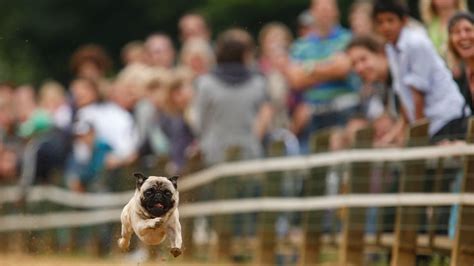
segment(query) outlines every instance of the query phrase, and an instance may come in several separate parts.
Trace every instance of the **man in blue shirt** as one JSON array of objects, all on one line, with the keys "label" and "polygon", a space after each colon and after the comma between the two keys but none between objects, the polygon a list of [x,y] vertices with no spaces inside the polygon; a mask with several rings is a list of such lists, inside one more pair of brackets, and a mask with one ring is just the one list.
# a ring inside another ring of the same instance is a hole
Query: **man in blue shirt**
[{"label": "man in blue shirt", "polygon": [[339,125],[345,122],[346,114],[340,110],[331,109],[335,100],[341,96],[347,95],[353,91],[348,79],[350,68],[350,63],[347,57],[342,52],[352,36],[350,31],[341,27],[338,22],[340,18],[336,0],[312,0],[310,10],[315,22],[312,32],[298,39],[293,45],[290,52],[292,64],[298,66],[297,68],[288,67],[284,72],[293,90],[300,100],[294,109],[293,116],[292,131],[298,135],[303,151],[307,151],[307,141],[310,133],[322,128]]}]

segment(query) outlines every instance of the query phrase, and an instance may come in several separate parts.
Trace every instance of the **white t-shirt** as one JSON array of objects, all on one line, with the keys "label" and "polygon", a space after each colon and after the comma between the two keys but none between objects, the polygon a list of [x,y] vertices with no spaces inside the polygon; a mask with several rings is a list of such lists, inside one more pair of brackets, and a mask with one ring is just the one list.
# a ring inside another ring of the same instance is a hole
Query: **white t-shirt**
[{"label": "white t-shirt", "polygon": [[415,108],[413,100],[412,87],[416,88],[420,92],[424,94],[424,115],[430,121],[429,131],[430,137],[434,134],[450,121],[462,117],[463,113],[469,116],[469,112],[465,107],[465,101],[449,70],[426,35],[422,34],[415,30],[405,27],[401,32],[397,44],[386,44],[386,51],[388,56],[390,68],[393,79],[393,88],[399,97],[407,112],[409,122],[413,123],[415,119]]},{"label": "white t-shirt", "polygon": [[95,128],[97,136],[101,138],[109,144],[112,148],[112,153],[119,158],[124,159],[131,155],[137,150],[138,144],[138,131],[135,125],[132,115],[128,112],[114,103],[110,102],[99,104],[93,104],[85,107],[78,110],[77,116],[79,121],[85,121],[91,123]]}]

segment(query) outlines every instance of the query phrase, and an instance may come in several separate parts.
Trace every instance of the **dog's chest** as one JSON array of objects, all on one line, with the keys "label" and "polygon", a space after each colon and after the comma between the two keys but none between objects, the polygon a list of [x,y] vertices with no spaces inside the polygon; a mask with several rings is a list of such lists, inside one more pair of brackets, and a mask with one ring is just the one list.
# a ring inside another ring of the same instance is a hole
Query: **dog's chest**
[{"label": "dog's chest", "polygon": [[148,228],[139,230],[135,230],[137,234],[141,241],[142,241],[146,244],[151,245],[155,245],[159,244],[165,239],[166,233],[163,227],[158,227],[160,228]]}]

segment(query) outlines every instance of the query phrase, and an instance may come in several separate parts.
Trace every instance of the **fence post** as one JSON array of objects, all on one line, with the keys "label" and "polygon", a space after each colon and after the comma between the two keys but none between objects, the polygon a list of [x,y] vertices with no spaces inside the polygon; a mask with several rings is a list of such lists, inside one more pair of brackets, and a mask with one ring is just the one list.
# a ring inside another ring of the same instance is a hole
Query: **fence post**
[{"label": "fence post", "polygon": [[[407,207],[397,206],[396,213],[394,239],[392,250],[392,257],[391,266],[416,266],[416,261],[417,237],[418,224],[420,220],[420,207]],[[399,186],[399,193],[407,193],[420,192],[423,186],[425,171],[425,160],[403,161],[403,171],[400,177]],[[428,142],[428,128],[429,124],[425,121],[421,121],[409,128],[407,146],[412,147],[426,145]]]},{"label": "fence post", "polygon": [[[216,253],[218,262],[221,262],[231,257],[234,250],[232,249],[233,245],[233,236],[231,231],[232,225],[232,217],[229,213],[224,215],[219,215],[213,218],[212,224],[216,231],[218,236],[218,241]],[[218,200],[229,199],[231,195],[230,191],[233,186],[235,186],[236,178],[234,177],[226,177],[216,181],[215,184],[214,199]],[[236,161],[241,158],[241,149],[238,147],[231,147],[226,150],[226,162]]]},{"label": "fence post", "polygon": [[[364,253],[364,240],[365,234],[366,208],[362,207],[358,208],[344,208],[342,222],[342,240],[339,249],[341,265],[363,265]],[[347,186],[347,194],[369,194],[370,189],[371,162],[356,162],[350,164],[350,174]],[[353,146],[355,148],[368,148],[372,147],[373,133],[374,133],[373,128],[370,127],[359,130],[356,134],[355,142]]]},{"label": "fence post", "polygon": [[[321,246],[320,240],[321,236],[321,229],[323,217],[323,211],[309,211],[303,214],[303,229],[305,234],[303,248],[301,255],[300,265],[313,265],[318,263]],[[305,183],[304,190],[304,196],[320,196],[324,195],[326,181],[325,180],[328,167],[323,167],[311,168],[309,175]],[[316,153],[327,152],[329,149],[331,130],[323,130],[315,134],[311,137],[310,148],[312,153]]]},{"label": "fence post", "polygon": [[[183,231],[183,238],[184,250],[183,254],[184,258],[189,259],[189,260],[194,259],[195,246],[194,245],[193,234],[194,224],[195,220],[194,217],[189,217],[185,219],[181,218],[181,222]],[[183,171],[183,175],[188,175],[193,173],[203,168],[203,159],[201,154],[196,154],[188,159]],[[180,205],[194,201],[196,197],[198,197],[198,189],[193,189],[191,190],[180,193]],[[179,183],[178,185],[178,191],[179,189]]]},{"label": "fence post", "polygon": [[[260,213],[258,220],[259,222],[258,226],[259,228],[260,250],[258,257],[259,265],[271,265],[275,264],[275,250],[277,241],[275,229],[275,224],[277,219],[278,213],[270,212]],[[263,197],[276,197],[281,195],[280,186],[282,182],[283,172],[267,172],[264,182],[263,191]],[[271,144],[269,148],[268,154],[271,158],[285,155],[285,149],[284,142],[280,141]]]},{"label": "fence post", "polygon": [[[474,206],[470,205],[460,204],[457,215],[456,233],[451,255],[451,266],[463,266],[467,265],[472,266],[474,262],[474,235],[472,227],[474,224]],[[461,189],[460,193],[474,193],[474,155],[469,155],[464,157],[464,172],[461,184]],[[474,120],[472,117],[469,122],[467,137],[467,142],[470,144],[474,143]]]}]

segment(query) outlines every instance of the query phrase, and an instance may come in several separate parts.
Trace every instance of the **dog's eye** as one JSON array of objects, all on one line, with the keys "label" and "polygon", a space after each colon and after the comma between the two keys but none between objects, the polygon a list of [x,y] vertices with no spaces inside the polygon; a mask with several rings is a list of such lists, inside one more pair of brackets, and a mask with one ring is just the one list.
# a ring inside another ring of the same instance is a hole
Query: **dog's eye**
[{"label": "dog's eye", "polygon": [[146,191],[145,191],[144,195],[148,197],[153,195],[153,191],[149,190],[148,190]]},{"label": "dog's eye", "polygon": [[165,195],[169,197],[172,196],[171,192],[167,190],[167,191],[164,192]]}]

